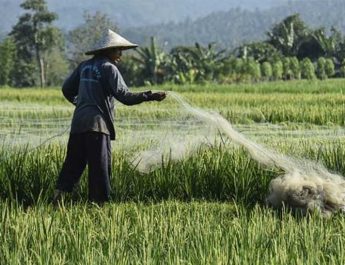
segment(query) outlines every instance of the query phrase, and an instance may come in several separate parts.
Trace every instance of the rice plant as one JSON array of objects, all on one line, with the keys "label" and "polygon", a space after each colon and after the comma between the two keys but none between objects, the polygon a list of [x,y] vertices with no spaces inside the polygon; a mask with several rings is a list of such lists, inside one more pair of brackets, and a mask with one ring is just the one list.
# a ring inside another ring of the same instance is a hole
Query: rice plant
[{"label": "rice plant", "polygon": [[[171,97],[162,104],[148,104],[132,107],[118,105],[115,124],[119,138],[113,143],[112,184],[112,202],[102,207],[87,203],[87,189],[85,173],[80,184],[71,196],[67,195],[61,208],[53,208],[50,204],[56,178],[64,160],[69,124],[73,109],[63,98],[59,90],[26,89],[22,90],[0,88],[0,115],[1,119],[0,140],[0,250],[1,264],[246,264],[342,264],[345,258],[344,249],[344,216],[339,214],[329,219],[321,218],[316,212],[305,218],[286,209],[276,211],[266,208],[265,201],[271,180],[281,174],[281,169],[262,165],[252,159],[246,151],[219,133],[218,140],[201,146],[191,155],[176,161],[166,156],[159,168],[145,174],[138,172],[132,164],[130,159],[135,153],[152,145],[152,131],[156,130],[156,135],[161,135],[160,126],[170,125],[182,130],[184,125],[179,123],[180,107]],[[311,82],[302,81],[255,84],[191,86],[187,87],[169,86],[152,88],[178,91],[194,106],[219,112],[240,132],[248,137],[281,153],[303,159],[309,159],[323,164],[330,170],[345,175],[344,106],[343,79]]]}]

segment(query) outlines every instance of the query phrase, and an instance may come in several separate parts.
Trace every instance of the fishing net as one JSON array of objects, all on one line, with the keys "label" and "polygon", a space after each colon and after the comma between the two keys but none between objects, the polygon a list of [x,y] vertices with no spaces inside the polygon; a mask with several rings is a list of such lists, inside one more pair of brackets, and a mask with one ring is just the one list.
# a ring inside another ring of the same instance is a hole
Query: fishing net
[{"label": "fishing net", "polygon": [[63,106],[51,106],[42,104],[24,103],[2,102],[0,109],[0,139],[2,146],[7,148],[14,147],[26,146],[29,148],[34,148],[49,142],[65,142],[68,135],[70,120],[70,116],[73,110],[72,108]]},{"label": "fishing net", "polygon": [[[267,202],[271,206],[279,208],[286,205],[306,211],[315,209],[327,215],[333,212],[345,209],[345,182],[342,176],[329,172],[325,167],[312,161],[294,158],[280,153],[257,143],[261,141],[286,138],[295,139],[318,137],[322,139],[332,139],[344,137],[344,132],[343,128],[317,130],[299,130],[283,129],[280,125],[264,124],[241,125],[237,124],[236,127],[216,112],[199,108],[192,107],[178,94],[172,92],[164,104],[151,104],[128,107],[120,105],[116,117],[115,125],[117,133],[115,148],[125,150],[134,168],[143,173],[147,173],[161,166],[163,161],[179,160],[184,159],[203,145],[209,146],[218,141],[223,141],[224,137],[231,139],[231,143],[239,145],[246,149],[253,159],[268,167],[278,167],[286,173],[271,181]],[[14,104],[10,102],[5,102],[1,105],[0,112],[1,121],[0,138],[3,146],[29,146],[32,150],[47,143],[65,144],[67,140],[74,106],[59,105],[27,104]]]},{"label": "fishing net", "polygon": [[297,159],[283,155],[267,148],[252,141],[247,138],[242,134],[236,131],[228,121],[218,114],[192,107],[177,94],[173,94],[174,98],[189,112],[203,120],[208,124],[217,128],[227,136],[234,142],[244,147],[257,162],[270,167],[277,167],[283,169],[285,174],[276,178],[271,181],[270,186],[269,194],[267,198],[267,203],[274,207],[282,207],[284,204],[295,209],[300,209],[303,211],[316,210],[326,215],[329,215],[334,212],[341,211],[345,212],[345,179],[341,176],[330,172],[323,166],[312,161],[301,159]]}]

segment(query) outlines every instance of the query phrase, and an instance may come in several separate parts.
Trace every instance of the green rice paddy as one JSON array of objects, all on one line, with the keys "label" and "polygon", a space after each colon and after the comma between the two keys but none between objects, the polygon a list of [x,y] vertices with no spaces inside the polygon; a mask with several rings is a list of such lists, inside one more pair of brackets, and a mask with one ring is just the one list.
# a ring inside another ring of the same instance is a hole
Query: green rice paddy
[{"label": "green rice paddy", "polygon": [[[50,204],[55,182],[65,156],[69,124],[74,109],[63,97],[59,89],[22,89],[0,88],[0,264],[343,264],[345,260],[345,217],[338,213],[328,220],[314,213],[307,217],[302,217],[285,209],[279,211],[266,208],[265,202],[270,180],[282,174],[280,168],[268,168],[255,162],[243,148],[232,144],[231,140],[222,138],[201,147],[191,156],[179,161],[165,160],[161,167],[148,174],[141,174],[132,167],[130,157],[150,144],[150,135],[155,132],[155,137],[164,133],[164,124],[181,128],[181,107],[170,97],[159,103],[146,103],[130,107],[119,104],[116,111],[116,124],[118,138],[113,144],[112,201],[102,207],[87,202],[86,171],[79,186],[72,195],[66,197],[62,206],[56,209]],[[330,170],[345,175],[345,132],[344,127],[345,79],[307,82],[301,81],[253,84],[223,85],[146,87],[137,90],[171,90],[179,92],[193,106],[218,112],[231,122],[236,129],[251,139],[280,152],[299,158],[310,159],[323,164]]]}]

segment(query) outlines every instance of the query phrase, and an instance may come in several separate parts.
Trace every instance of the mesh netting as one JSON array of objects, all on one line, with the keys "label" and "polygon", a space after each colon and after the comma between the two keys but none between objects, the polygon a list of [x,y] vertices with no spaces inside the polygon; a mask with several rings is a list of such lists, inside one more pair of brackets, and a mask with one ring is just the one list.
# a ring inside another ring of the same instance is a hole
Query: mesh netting
[{"label": "mesh netting", "polygon": [[[133,165],[137,170],[146,173],[159,167],[164,159],[177,160],[186,158],[202,145],[211,145],[221,138],[225,136],[235,143],[245,148],[255,160],[266,166],[281,168],[286,173],[271,182],[269,195],[267,199],[268,203],[275,207],[280,207],[284,204],[303,209],[318,209],[324,213],[328,213],[343,209],[345,204],[345,182],[342,176],[331,173],[323,166],[314,162],[303,159],[292,158],[258,144],[257,140],[272,142],[276,139],[289,138],[293,140],[305,138],[332,139],[345,137],[343,128],[330,129],[326,127],[318,130],[299,130],[285,129],[278,125],[266,124],[238,125],[234,127],[226,119],[214,112],[192,107],[179,95],[171,92],[163,109],[159,104],[143,106],[128,107],[120,106],[115,124],[117,135],[116,148],[122,148],[131,154],[130,159]],[[65,145],[68,136],[73,107],[69,106],[52,106],[41,104],[17,104],[5,101],[1,106],[0,111],[1,122],[0,137],[3,146],[15,146],[26,145],[33,149],[47,143],[55,142]]]}]

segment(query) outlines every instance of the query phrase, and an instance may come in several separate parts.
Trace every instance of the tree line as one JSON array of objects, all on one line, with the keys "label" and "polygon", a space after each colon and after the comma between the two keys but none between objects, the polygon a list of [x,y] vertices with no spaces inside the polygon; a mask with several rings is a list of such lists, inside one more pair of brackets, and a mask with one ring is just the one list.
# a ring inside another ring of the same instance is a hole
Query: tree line
[{"label": "tree line", "polygon": [[[324,28],[313,29],[307,26],[298,14],[294,14],[277,23],[268,31],[264,40],[252,43],[248,43],[231,50],[219,49],[216,43],[211,43],[203,46],[198,43],[192,46],[177,46],[166,52],[156,43],[155,38],[151,37],[149,45],[127,53],[119,67],[129,85],[136,86],[154,84],[161,84],[167,82],[179,84],[212,82],[223,83],[228,83],[248,81],[252,82],[278,80],[305,79],[322,79],[345,76],[345,38],[335,27],[328,31]],[[91,48],[100,37],[103,31],[109,28],[119,33],[118,27],[105,15],[99,12],[92,15],[85,12],[84,17],[85,23],[65,34],[52,24],[57,18],[56,14],[48,10],[45,0],[26,0],[20,5],[25,11],[6,38],[0,44],[0,85],[19,87],[41,86],[60,86],[68,73],[82,61],[88,58],[82,53]]]},{"label": "tree line", "polygon": [[[264,40],[266,35],[266,31],[274,25],[290,15],[298,13],[305,22],[312,27],[316,28],[324,26],[329,29],[333,26],[345,33],[345,17],[344,19],[345,6],[343,0],[293,0],[289,1],[277,1],[274,7],[267,9],[248,10],[239,8],[225,9],[222,11],[212,13],[206,16],[195,19],[188,19],[178,22],[170,22],[158,25],[132,27],[125,29],[125,36],[128,36],[133,42],[147,44],[149,40],[146,36],[156,36],[159,43],[167,50],[179,45],[193,45],[196,41],[200,44],[206,46],[212,40],[216,41],[218,46],[222,48],[233,49],[241,45],[245,42],[257,40]],[[264,5],[261,0],[260,6]]]}]

